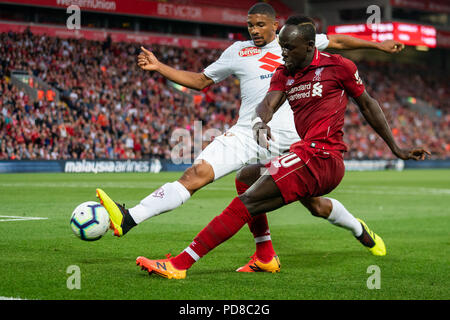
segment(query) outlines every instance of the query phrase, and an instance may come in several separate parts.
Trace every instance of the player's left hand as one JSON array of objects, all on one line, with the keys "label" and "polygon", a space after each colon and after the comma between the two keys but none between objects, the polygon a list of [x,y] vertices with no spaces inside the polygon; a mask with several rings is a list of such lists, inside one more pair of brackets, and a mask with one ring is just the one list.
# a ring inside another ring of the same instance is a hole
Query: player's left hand
[{"label": "player's left hand", "polygon": [[411,160],[409,159],[416,160],[425,160],[426,156],[431,154],[430,152],[422,148],[416,148],[412,149],[400,149],[400,150],[396,152],[396,156],[403,160]]},{"label": "player's left hand", "polygon": [[405,46],[404,45],[403,43],[393,40],[386,40],[379,43],[379,49],[385,52],[390,53],[397,53],[403,50]]},{"label": "player's left hand", "polygon": [[259,145],[264,148],[269,149],[269,140],[273,140],[272,136],[271,135],[271,130],[269,126],[263,122],[257,122],[253,127],[253,132],[254,138]]}]

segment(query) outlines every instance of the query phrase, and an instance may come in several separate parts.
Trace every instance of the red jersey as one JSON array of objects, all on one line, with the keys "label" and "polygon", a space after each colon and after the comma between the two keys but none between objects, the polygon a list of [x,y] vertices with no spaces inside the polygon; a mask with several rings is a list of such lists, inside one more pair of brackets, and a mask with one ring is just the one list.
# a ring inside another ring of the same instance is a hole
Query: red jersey
[{"label": "red jersey", "polygon": [[311,64],[302,70],[297,71],[295,75],[291,75],[284,65],[278,67],[271,80],[269,91],[284,91],[294,113],[294,119],[297,132],[304,142],[316,143],[318,147],[330,150],[347,151],[347,147],[343,141],[343,134],[344,116],[349,97],[358,97],[364,92],[365,88],[358,74],[357,68],[353,62],[339,55],[321,53],[316,49]]}]

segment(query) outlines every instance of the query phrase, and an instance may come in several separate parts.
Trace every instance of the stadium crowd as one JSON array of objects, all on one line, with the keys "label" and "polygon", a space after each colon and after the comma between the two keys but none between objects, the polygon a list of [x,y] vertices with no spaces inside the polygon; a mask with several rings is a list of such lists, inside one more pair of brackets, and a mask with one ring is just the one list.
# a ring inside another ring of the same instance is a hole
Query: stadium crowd
[{"label": "stadium crowd", "polygon": [[[173,130],[183,128],[194,134],[194,121],[202,121],[203,132],[211,128],[224,132],[236,122],[240,101],[239,85],[236,79],[231,77],[200,92],[196,92],[173,86],[157,73],[143,72],[136,64],[139,44],[88,41],[56,38],[25,33],[0,33],[0,159],[145,159],[151,157],[170,159],[172,149],[178,142],[171,139]],[[448,76],[421,66],[372,62],[357,62],[360,74],[369,92],[381,105],[400,145],[421,144],[431,151],[433,159],[450,158],[450,96]],[[349,103],[344,130],[344,138],[349,147],[345,159],[394,159],[392,153],[364,120],[354,104]],[[150,48],[161,61],[177,68],[195,71],[200,71],[219,57],[219,50],[201,48],[193,49],[154,45]],[[12,70],[23,70],[41,79],[59,90],[61,98],[59,102],[42,99],[33,103],[29,96],[11,83]],[[408,104],[407,96],[422,101],[437,111],[431,114],[420,113]]]}]

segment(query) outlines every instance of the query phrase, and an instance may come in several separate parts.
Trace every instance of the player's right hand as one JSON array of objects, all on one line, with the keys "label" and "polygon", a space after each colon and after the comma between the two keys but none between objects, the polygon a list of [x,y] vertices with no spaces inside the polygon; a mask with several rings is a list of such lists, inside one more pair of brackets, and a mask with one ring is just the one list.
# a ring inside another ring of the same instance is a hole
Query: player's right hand
[{"label": "player's right hand", "polygon": [[405,45],[402,43],[398,41],[392,40],[386,40],[379,43],[379,49],[388,53],[397,53],[401,51],[405,48]]},{"label": "player's right hand", "polygon": [[269,140],[273,140],[272,136],[271,135],[271,129],[268,125],[263,122],[258,122],[256,123],[255,123],[252,129],[253,131],[254,138],[259,145],[264,148],[269,149]]},{"label": "player's right hand", "polygon": [[411,160],[409,159],[416,160],[425,160],[426,156],[431,154],[430,152],[424,149],[420,148],[414,148],[412,149],[401,149],[395,153],[397,157],[398,157],[403,160]]},{"label": "player's right hand", "polygon": [[158,69],[159,62],[158,60],[152,52],[148,50],[143,47],[141,47],[142,52],[138,55],[138,65],[141,69],[149,71],[154,71]]}]

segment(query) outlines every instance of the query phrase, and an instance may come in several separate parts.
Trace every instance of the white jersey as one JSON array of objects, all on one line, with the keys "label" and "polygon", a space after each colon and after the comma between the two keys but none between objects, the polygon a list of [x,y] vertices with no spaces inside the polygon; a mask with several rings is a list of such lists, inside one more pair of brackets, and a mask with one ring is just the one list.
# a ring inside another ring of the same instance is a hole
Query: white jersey
[{"label": "white jersey", "polygon": [[[276,69],[283,61],[281,54],[282,50],[276,38],[275,40],[263,47],[256,47],[252,41],[239,41],[234,43],[223,52],[219,59],[204,69],[204,74],[216,83],[221,81],[233,74],[240,80],[241,104],[237,126],[250,127],[252,117],[257,106],[265,96],[269,88],[271,79]],[[274,115],[272,119],[268,124],[271,128],[271,132],[278,131],[295,131],[293,113],[287,100]],[[320,50],[327,48],[329,41],[325,34],[316,34],[315,46]]]}]

